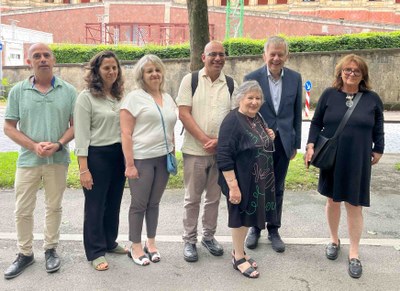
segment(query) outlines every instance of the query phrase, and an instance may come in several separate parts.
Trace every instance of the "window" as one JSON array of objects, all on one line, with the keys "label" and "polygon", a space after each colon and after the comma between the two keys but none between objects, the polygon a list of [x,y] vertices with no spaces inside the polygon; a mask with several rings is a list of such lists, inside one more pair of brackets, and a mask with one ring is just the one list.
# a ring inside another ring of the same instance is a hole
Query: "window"
[{"label": "window", "polygon": [[287,0],[277,0],[277,4],[287,4]]},{"label": "window", "polygon": [[258,5],[267,5],[268,4],[268,0],[258,0]]}]

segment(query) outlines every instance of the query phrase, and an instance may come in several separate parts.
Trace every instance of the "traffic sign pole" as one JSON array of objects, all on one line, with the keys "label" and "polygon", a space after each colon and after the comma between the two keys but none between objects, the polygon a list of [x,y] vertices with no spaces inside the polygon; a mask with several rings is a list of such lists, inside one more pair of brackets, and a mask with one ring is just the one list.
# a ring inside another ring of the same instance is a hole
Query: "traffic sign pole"
[{"label": "traffic sign pole", "polygon": [[309,118],[310,106],[310,91],[312,87],[312,85],[311,81],[308,80],[304,85],[304,87],[306,91],[305,109],[305,115],[308,119]]}]

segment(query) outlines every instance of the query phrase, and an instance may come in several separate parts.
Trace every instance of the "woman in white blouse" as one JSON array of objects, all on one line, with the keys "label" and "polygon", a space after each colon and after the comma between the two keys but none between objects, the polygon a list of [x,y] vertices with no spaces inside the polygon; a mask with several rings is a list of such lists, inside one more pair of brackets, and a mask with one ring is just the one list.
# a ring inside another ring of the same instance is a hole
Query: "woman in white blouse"
[{"label": "woman in white blouse", "polygon": [[115,54],[110,51],[103,51],[94,56],[90,61],[85,79],[87,86],[78,96],[75,107],[74,116],[75,141],[76,145],[75,153],[78,157],[80,174],[80,180],[85,196],[84,219],[84,244],[86,256],[96,270],[103,271],[108,269],[109,265],[105,258],[105,253],[110,252],[122,254],[127,254],[127,249],[116,242],[119,224],[120,206],[125,183],[125,177],[124,172],[125,168],[120,135],[119,111],[123,94],[123,79],[120,64]]},{"label": "woman in white blouse", "polygon": [[[159,204],[169,178],[166,162],[166,155],[174,150],[174,127],[177,119],[176,114],[176,104],[169,94],[164,92],[165,68],[161,60],[156,55],[146,55],[139,60],[134,69],[134,79],[137,85],[137,89],[129,93],[124,99],[121,106],[120,117],[123,149],[126,165],[125,174],[128,179],[131,193],[131,203],[129,213],[129,238],[132,243],[129,255],[136,264],[143,266],[149,265],[150,261],[155,263],[160,261],[161,257],[156,245],[155,241],[159,212]],[[141,241],[142,226],[144,218],[146,218],[146,226],[147,240],[143,247]],[[167,142],[165,139],[162,118],[164,122]]]}]

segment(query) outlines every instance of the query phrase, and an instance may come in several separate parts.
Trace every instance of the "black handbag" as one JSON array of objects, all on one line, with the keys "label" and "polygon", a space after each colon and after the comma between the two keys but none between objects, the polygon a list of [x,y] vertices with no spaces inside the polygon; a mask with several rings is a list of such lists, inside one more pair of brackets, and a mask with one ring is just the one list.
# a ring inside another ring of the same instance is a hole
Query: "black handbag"
[{"label": "black handbag", "polygon": [[341,121],[333,137],[329,139],[320,133],[314,147],[314,153],[310,163],[314,166],[323,170],[331,169],[334,166],[336,157],[338,137],[341,132],[346,124],[353,111],[362,95],[362,93],[358,92],[354,99],[353,106],[349,107],[347,111]]}]

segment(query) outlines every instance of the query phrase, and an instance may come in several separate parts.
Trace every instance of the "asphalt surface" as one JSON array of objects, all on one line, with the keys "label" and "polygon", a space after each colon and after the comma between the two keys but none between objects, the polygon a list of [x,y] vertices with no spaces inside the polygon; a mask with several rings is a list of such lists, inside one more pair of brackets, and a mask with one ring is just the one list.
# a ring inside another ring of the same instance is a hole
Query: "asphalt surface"
[{"label": "asphalt surface", "polygon": [[[394,164],[400,161],[400,154],[386,154],[373,170],[371,207],[364,209],[365,225],[362,237],[360,254],[363,265],[363,276],[359,279],[351,279],[347,273],[348,239],[344,207],[340,228],[340,237],[342,241],[342,251],[337,261],[330,261],[324,257],[324,245],[329,242],[324,210],[325,199],[315,191],[299,192],[289,192],[285,194],[283,219],[281,235],[286,244],[286,252],[279,254],[273,251],[263,231],[258,249],[247,251],[259,263],[260,279],[248,279],[233,269],[230,260],[231,244],[230,231],[227,225],[226,201],[222,197],[220,206],[219,225],[216,238],[225,247],[225,254],[221,257],[214,257],[198,242],[199,262],[189,263],[183,260],[182,226],[183,190],[166,190],[161,203],[157,240],[162,259],[159,263],[144,267],[136,266],[126,255],[106,254],[111,269],[104,272],[95,271],[85,257],[82,243],[83,197],[81,190],[68,189],[64,195],[60,245],[58,251],[62,259],[62,267],[57,273],[49,274],[45,273],[42,234],[44,217],[43,192],[39,192],[35,217],[35,236],[34,249],[36,262],[18,277],[10,280],[0,278],[0,290],[259,290],[400,290],[400,188],[398,184],[400,173],[394,170]],[[1,190],[0,195],[0,269],[5,270],[14,259],[17,251],[13,216],[14,206],[14,190]],[[129,246],[128,235],[128,211],[130,200],[129,191],[125,191],[122,204],[119,241]],[[201,230],[201,219],[198,228]]]}]

